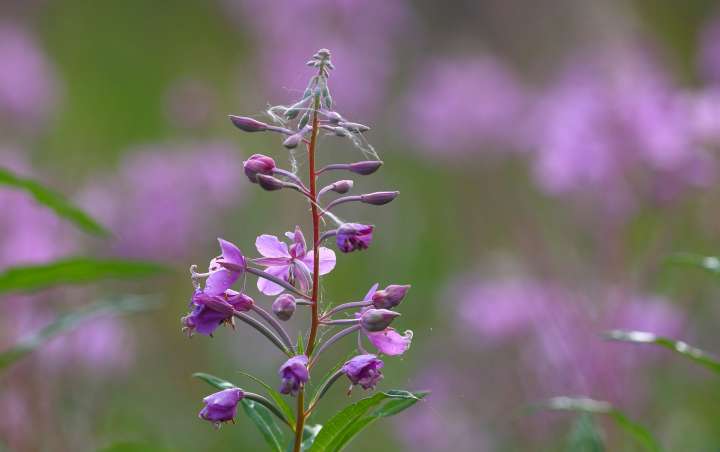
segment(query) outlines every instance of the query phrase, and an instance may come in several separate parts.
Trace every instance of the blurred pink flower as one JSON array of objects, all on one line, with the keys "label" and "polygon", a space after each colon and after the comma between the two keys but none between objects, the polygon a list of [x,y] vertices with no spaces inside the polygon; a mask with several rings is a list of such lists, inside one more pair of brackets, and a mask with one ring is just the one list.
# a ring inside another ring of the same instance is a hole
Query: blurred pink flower
[{"label": "blurred pink flower", "polygon": [[10,121],[28,130],[38,130],[38,121],[44,120],[53,108],[56,99],[57,82],[55,78],[54,70],[36,41],[29,31],[14,23],[4,22],[0,24],[0,117],[5,121]]},{"label": "blurred pink flower", "polygon": [[409,3],[404,0],[385,1],[381,0],[372,0],[360,2],[352,0],[276,0],[271,7],[263,0],[225,0],[228,10],[244,24],[254,35],[256,54],[259,61],[265,89],[283,90],[270,93],[276,98],[286,99],[289,91],[301,94],[313,69],[307,67],[305,72],[299,74],[296,68],[320,48],[330,48],[333,64],[342,69],[332,73],[332,95],[339,111],[351,118],[356,115],[369,115],[381,105],[388,88],[388,83],[395,68],[396,49],[394,44],[407,32],[412,13]]},{"label": "blurred pink flower", "polygon": [[494,149],[511,150],[518,148],[522,138],[522,118],[527,99],[524,87],[513,71],[497,58],[490,55],[438,58],[428,61],[414,73],[418,75],[411,85],[402,108],[407,139],[417,148],[440,160],[454,159]]},{"label": "blurred pink flower", "polygon": [[189,245],[197,241],[196,236],[216,224],[225,209],[234,205],[243,198],[244,177],[241,156],[231,145],[219,142],[199,142],[195,143],[154,145],[136,149],[126,157],[115,175],[99,178],[80,194],[79,199],[82,205],[95,215],[116,234],[115,250],[121,255],[159,259],[175,259],[189,252]]}]

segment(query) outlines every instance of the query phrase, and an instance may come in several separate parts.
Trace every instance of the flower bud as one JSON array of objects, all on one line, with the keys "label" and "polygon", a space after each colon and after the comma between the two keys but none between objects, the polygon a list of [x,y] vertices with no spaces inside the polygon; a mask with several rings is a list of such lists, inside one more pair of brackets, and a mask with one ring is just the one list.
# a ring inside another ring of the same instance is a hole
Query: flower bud
[{"label": "flower bud", "polygon": [[281,320],[286,321],[290,319],[294,313],[296,308],[296,302],[294,297],[288,294],[283,294],[278,297],[275,300],[272,304],[272,310],[275,315]]},{"label": "flower bud", "polygon": [[362,124],[350,122],[340,122],[339,125],[340,126],[352,132],[361,133],[370,130],[370,127],[367,126]]},{"label": "flower bud", "polygon": [[307,356],[303,355],[297,355],[287,360],[280,368],[278,373],[282,380],[279,390],[281,393],[286,394],[296,395],[302,385],[308,381],[309,377],[309,373],[307,368],[308,360]]},{"label": "flower bud", "polygon": [[264,131],[268,130],[268,125],[252,118],[232,115],[229,115],[230,120],[235,126],[241,130],[248,132],[257,132]]},{"label": "flower bud", "polygon": [[343,117],[338,113],[334,111],[329,111],[325,113],[328,120],[331,124],[335,124],[335,125],[342,121],[343,121]]},{"label": "flower bud", "polygon": [[373,389],[376,385],[383,377],[381,370],[384,365],[383,361],[377,358],[377,356],[372,354],[364,354],[353,357],[342,366],[341,371],[346,374],[353,385],[360,385],[365,389]]},{"label": "flower bud", "polygon": [[267,156],[260,154],[255,154],[243,163],[245,173],[251,182],[257,183],[257,174],[269,175],[268,176],[272,175],[276,165],[273,159]]},{"label": "flower bud", "polygon": [[361,316],[360,321],[362,328],[370,332],[377,332],[382,331],[388,327],[392,322],[394,318],[400,316],[399,313],[385,309],[371,309],[366,310]]},{"label": "flower bud", "polygon": [[380,309],[385,309],[392,308],[400,304],[402,300],[411,286],[409,285],[389,285],[383,290],[376,291],[371,297],[374,307]]},{"label": "flower bud", "polygon": [[343,194],[349,192],[352,188],[354,184],[353,180],[340,180],[332,184],[331,190],[336,193]]},{"label": "flower bud", "polygon": [[256,177],[259,185],[264,189],[268,191],[275,191],[284,188],[284,182],[272,176],[262,174],[258,174]]},{"label": "flower bud", "polygon": [[392,201],[399,195],[399,191],[388,191],[384,192],[377,192],[366,194],[361,195],[361,202],[377,206],[386,204]]},{"label": "flower bud", "polygon": [[369,175],[373,173],[379,169],[383,165],[382,161],[377,160],[375,161],[362,161],[353,163],[349,165],[347,169],[352,172],[363,175]]},{"label": "flower bud", "polygon": [[198,415],[198,417],[211,422],[218,428],[222,422],[232,421],[237,413],[237,407],[240,400],[244,398],[244,392],[239,388],[230,388],[212,394],[202,399],[205,405]]},{"label": "flower bud", "polygon": [[345,223],[337,229],[336,240],[337,245],[340,250],[345,253],[360,250],[367,249],[372,240],[372,235],[374,227],[375,226],[356,223]]}]

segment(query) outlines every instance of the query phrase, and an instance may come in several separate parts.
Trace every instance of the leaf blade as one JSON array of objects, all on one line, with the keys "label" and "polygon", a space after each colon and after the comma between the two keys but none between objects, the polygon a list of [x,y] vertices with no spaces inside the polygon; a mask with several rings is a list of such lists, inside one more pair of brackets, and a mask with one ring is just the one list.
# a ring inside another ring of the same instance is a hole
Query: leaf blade
[{"label": "leaf blade", "polygon": [[27,292],[39,290],[57,285],[89,283],[101,279],[130,279],[155,275],[166,272],[167,268],[158,263],[143,261],[111,259],[102,260],[84,257],[76,257],[56,261],[45,264],[19,266],[6,269],[0,273],[0,293],[15,292]]},{"label": "leaf blade", "polygon": [[88,214],[74,205],[62,195],[32,179],[21,176],[11,171],[5,167],[0,167],[0,184],[22,190],[33,196],[36,202],[53,210],[55,214],[69,221],[79,228],[91,234],[107,237],[111,235],[107,229],[95,220]]},{"label": "leaf blade", "polygon": [[256,426],[261,433],[267,444],[277,452],[283,452],[284,435],[275,422],[273,417],[269,410],[260,404],[248,399],[241,399],[241,405],[246,414]]},{"label": "leaf blade", "polygon": [[292,410],[279,392],[260,379],[248,373],[240,371],[240,374],[249,378],[259,384],[264,388],[286,417],[292,426],[295,424],[295,418],[294,414]]}]

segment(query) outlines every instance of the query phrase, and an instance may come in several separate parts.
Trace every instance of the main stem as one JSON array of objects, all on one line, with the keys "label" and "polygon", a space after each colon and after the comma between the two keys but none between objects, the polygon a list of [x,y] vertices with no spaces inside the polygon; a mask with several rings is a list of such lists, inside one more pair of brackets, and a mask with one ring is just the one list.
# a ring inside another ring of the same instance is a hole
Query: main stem
[{"label": "main stem", "polygon": [[[318,305],[319,291],[319,266],[320,258],[318,250],[320,233],[320,214],[317,206],[316,175],[315,154],[319,125],[318,117],[319,103],[319,95],[314,98],[311,139],[308,145],[309,187],[310,196],[312,200],[311,209],[313,228],[313,259],[311,308],[312,312],[311,319],[311,327],[306,348],[306,356],[310,357],[315,347],[316,338],[319,325],[319,309]],[[300,452],[306,414],[304,406],[304,386],[298,391],[294,452]]]}]

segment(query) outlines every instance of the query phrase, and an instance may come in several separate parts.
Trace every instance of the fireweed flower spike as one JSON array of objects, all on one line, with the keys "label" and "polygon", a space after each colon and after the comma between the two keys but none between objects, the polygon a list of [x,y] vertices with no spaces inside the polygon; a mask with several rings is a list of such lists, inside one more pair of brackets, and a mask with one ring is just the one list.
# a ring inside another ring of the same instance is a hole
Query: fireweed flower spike
[{"label": "fireweed flower spike", "polygon": [[[328,49],[319,49],[307,64],[316,70],[301,97],[285,105],[272,106],[266,111],[272,121],[267,123],[248,117],[231,115],[230,119],[236,128],[244,132],[274,132],[283,135],[279,155],[290,157],[290,170],[277,165],[277,155],[252,154],[243,164],[243,170],[249,180],[275,196],[297,192],[309,207],[312,239],[307,241],[299,226],[286,233],[286,241],[269,234],[261,234],[255,240],[258,257],[245,257],[238,247],[220,238],[221,254],[210,261],[208,273],[201,274],[191,265],[191,280],[194,288],[189,313],[181,319],[185,332],[212,335],[222,323],[233,325],[236,319],[258,331],[287,357],[278,370],[280,393],[295,397],[296,404],[294,426],[274,403],[261,396],[209,380],[223,390],[204,398],[205,406],[198,416],[217,425],[235,419],[238,404],[243,398],[263,405],[293,431],[292,451],[300,452],[306,422],[324,395],[341,376],[346,375],[352,384],[372,390],[382,378],[383,360],[363,349],[363,335],[378,349],[377,355],[399,356],[409,348],[413,332],[399,333],[389,326],[400,313],[393,311],[406,296],[410,285],[390,285],[380,291],[376,283],[361,301],[352,301],[332,306],[321,306],[321,277],[331,272],[336,266],[336,252],[321,246],[324,239],[335,236],[338,249],[344,253],[368,249],[375,231],[373,226],[340,219],[330,211],[334,206],[367,204],[380,206],[393,201],[400,192],[386,191],[339,197],[325,202],[322,196],[344,195],[352,190],[354,183],[351,179],[329,180],[318,190],[319,177],[328,177],[337,171],[362,176],[372,175],[384,164],[365,137],[371,128],[347,118],[335,110],[328,83],[333,66]],[[318,389],[311,401],[305,399],[305,387],[324,350],[341,342],[347,336],[356,336],[359,353],[318,384]],[[364,160],[348,163],[329,163],[320,168],[318,150],[319,135],[335,134],[362,153]],[[295,316],[295,310],[309,309],[309,325],[303,326],[297,343],[292,340],[298,334],[288,334],[286,321]],[[255,300],[231,288],[237,283],[244,285],[248,277],[257,277],[257,289],[264,295],[277,298]],[[301,157],[308,177],[298,174],[296,157]],[[339,328],[337,332],[320,335],[320,329]],[[252,411],[252,403],[243,406]],[[342,313],[345,318],[332,318]]]}]

